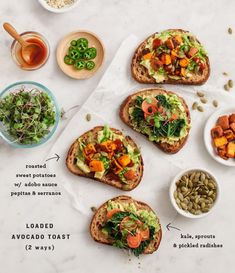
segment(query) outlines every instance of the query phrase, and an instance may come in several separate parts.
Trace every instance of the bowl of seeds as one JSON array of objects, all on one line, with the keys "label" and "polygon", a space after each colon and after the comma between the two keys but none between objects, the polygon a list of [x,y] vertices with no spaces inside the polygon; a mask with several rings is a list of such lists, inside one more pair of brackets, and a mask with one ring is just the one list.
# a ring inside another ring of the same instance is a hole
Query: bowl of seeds
[{"label": "bowl of seeds", "polygon": [[200,218],[205,216],[209,214],[214,208],[218,201],[219,193],[219,186],[218,181],[213,174],[206,170],[202,169],[193,169],[185,170],[176,175],[171,184],[169,191],[171,203],[178,213],[186,217],[191,218]]}]

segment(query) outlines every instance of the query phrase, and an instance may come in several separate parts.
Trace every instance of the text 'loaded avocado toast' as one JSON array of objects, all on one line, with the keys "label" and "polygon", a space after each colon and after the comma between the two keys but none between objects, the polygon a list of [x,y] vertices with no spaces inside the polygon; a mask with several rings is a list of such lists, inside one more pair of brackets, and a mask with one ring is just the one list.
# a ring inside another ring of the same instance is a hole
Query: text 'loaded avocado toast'
[{"label": "text 'loaded avocado toast'", "polygon": [[208,79],[210,72],[210,66],[207,54],[204,48],[194,35],[187,31],[175,29],[171,29],[159,33],[155,33],[147,39],[137,48],[132,61],[132,76],[138,81],[142,83],[161,83],[196,84],[203,84]]},{"label": "text 'loaded avocado toast'", "polygon": [[133,140],[128,136],[124,136],[123,133],[116,129],[110,128],[107,126],[99,126],[85,133],[76,140],[72,145],[69,150],[66,162],[68,169],[73,173],[80,176],[91,178],[123,190],[132,190],[138,185],[141,180],[143,173],[143,161],[139,149]]},{"label": "text 'loaded avocado toast'", "polygon": [[148,137],[149,140],[155,144],[166,153],[176,153],[182,148],[186,141],[190,130],[190,114],[186,103],[183,98],[172,92],[154,88],[156,89],[145,89],[127,97],[125,101],[122,104],[120,110],[120,117],[126,124],[136,131]]},{"label": "text 'loaded avocado toast'", "polygon": [[141,254],[150,254],[157,250],[161,240],[162,234],[161,228],[159,220],[154,212],[147,204],[133,199],[127,196],[119,196],[108,201],[99,208],[91,221],[90,230],[91,235],[95,241],[106,244],[112,245],[119,248],[130,250],[135,256],[139,256]]}]

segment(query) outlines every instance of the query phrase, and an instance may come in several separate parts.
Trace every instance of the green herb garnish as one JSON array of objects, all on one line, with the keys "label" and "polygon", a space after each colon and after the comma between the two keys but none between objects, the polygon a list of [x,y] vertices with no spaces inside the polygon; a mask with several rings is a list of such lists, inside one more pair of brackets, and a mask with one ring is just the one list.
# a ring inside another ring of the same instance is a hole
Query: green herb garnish
[{"label": "green herb garnish", "polygon": [[14,139],[14,142],[22,144],[29,144],[38,143],[43,138],[50,132],[50,127],[55,124],[55,111],[54,106],[48,94],[37,89],[33,89],[29,91],[23,88],[19,91],[12,92],[5,97],[0,100],[0,121],[4,126],[9,135]]}]

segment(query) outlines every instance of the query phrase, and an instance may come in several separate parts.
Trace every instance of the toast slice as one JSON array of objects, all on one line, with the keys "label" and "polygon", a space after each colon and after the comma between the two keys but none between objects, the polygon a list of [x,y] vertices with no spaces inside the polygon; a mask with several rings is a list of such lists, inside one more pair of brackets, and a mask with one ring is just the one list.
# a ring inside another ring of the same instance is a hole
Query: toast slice
[{"label": "toast slice", "polygon": [[[153,38],[154,40],[155,35],[159,33],[157,32],[150,36],[143,42],[140,44],[136,50],[132,59],[131,65],[131,69],[132,75],[134,79],[141,83],[150,84],[155,84],[157,83],[155,79],[155,78],[150,75],[148,69],[140,63],[142,59],[144,53],[143,53],[147,45],[149,39]],[[201,85],[205,83],[208,79],[210,74],[210,66],[209,59],[206,55],[205,60],[205,67],[202,72],[201,74],[192,73],[192,76],[187,78],[183,77],[181,77],[178,79],[173,79],[168,77],[160,82],[157,82],[161,84],[163,83],[170,84],[198,85]],[[175,32],[176,31],[183,34],[186,34],[190,32],[180,29],[170,29],[165,31]],[[196,39],[197,42],[201,45],[199,41]]]},{"label": "toast slice", "polygon": [[[132,123],[129,111],[130,107],[131,107],[136,104],[135,103],[137,97],[140,96],[154,96],[154,97],[160,94],[172,94],[177,95],[178,99],[182,102],[183,107],[184,107],[188,124],[190,125],[190,121],[191,122],[189,109],[184,99],[173,92],[164,90],[159,88],[150,88],[148,89],[144,89],[133,94],[129,96],[125,99],[121,105],[119,115],[123,122],[134,130],[141,133]],[[164,152],[166,153],[173,154],[178,152],[185,144],[189,135],[190,127],[187,130],[187,134],[182,138],[178,141],[175,141],[172,143],[163,142],[159,141],[160,142],[153,141],[154,144]],[[144,134],[147,138],[148,138],[148,134]]]},{"label": "toast slice", "polygon": [[[154,212],[147,204],[136,200],[128,196],[123,196],[123,195],[112,199],[106,202],[98,208],[96,212],[91,221],[90,228],[90,233],[93,239],[97,242],[110,245],[113,245],[113,241],[106,236],[102,231],[102,229],[107,220],[106,216],[107,212],[108,202],[112,201],[113,202],[118,203],[125,206],[126,205],[134,204],[137,210],[145,210],[149,212],[153,212],[156,215]],[[156,216],[156,220],[158,224],[159,228],[155,230],[154,237],[154,238],[145,249],[144,248],[143,254],[150,254],[157,250],[160,244],[162,236],[162,232],[159,220]]]},{"label": "toast slice", "polygon": [[[120,179],[118,175],[111,172],[107,172],[101,178],[94,177],[94,172],[86,173],[80,168],[75,164],[76,160],[77,154],[79,150],[79,141],[76,139],[69,149],[66,161],[66,165],[69,171],[76,175],[92,179],[106,184],[117,188],[123,190],[128,191],[132,190],[137,187],[141,180],[143,175],[143,170],[144,166],[142,157],[139,153],[138,158],[138,162],[134,165],[135,170],[135,174],[134,178],[130,179],[126,179],[124,182]],[[78,138],[85,143],[91,139],[96,141],[100,131],[104,130],[104,126],[98,126],[85,133]],[[134,141],[128,136],[124,136],[122,132],[113,128],[109,129],[117,136],[122,137],[124,142],[135,151],[139,152],[139,149]]]}]

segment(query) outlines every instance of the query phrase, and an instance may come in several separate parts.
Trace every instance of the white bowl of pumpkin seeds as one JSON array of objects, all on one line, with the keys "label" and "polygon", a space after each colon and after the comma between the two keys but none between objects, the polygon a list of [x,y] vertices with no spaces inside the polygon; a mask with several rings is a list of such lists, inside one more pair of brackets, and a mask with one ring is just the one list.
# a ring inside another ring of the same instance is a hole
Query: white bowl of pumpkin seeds
[{"label": "white bowl of pumpkin seeds", "polygon": [[194,168],[196,169],[188,169],[183,171],[176,175],[171,184],[169,191],[171,203],[178,213],[186,217],[191,218],[199,218],[203,217],[207,215],[212,211],[213,211],[218,201],[220,191],[218,181],[213,174],[207,170]]}]

